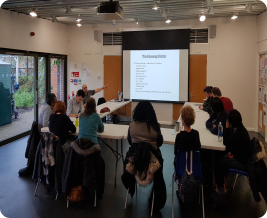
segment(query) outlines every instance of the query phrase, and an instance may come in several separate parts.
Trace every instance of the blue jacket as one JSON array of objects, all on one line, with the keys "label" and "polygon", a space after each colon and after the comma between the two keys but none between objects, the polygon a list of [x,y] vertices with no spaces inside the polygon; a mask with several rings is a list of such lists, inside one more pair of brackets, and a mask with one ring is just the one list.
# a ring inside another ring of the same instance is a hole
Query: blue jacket
[{"label": "blue jacket", "polygon": [[[218,135],[218,126],[221,121],[224,131],[226,127],[226,122],[228,113],[227,113],[224,109],[216,119],[216,114],[212,114],[210,118],[206,121],[206,128],[209,129],[212,134]],[[215,126],[217,127],[213,127],[213,124],[217,125]]]}]

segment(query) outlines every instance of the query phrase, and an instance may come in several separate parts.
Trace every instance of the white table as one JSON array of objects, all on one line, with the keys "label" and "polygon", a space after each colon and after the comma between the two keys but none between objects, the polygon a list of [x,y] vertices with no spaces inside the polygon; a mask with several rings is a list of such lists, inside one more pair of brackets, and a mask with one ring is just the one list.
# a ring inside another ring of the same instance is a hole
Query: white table
[{"label": "white table", "polygon": [[[108,115],[116,110],[122,108],[120,107],[126,106],[129,102],[130,104],[131,100],[127,101],[115,102],[117,101],[111,100],[113,101],[109,101],[102,104],[96,107],[97,112],[100,116],[102,118]],[[110,110],[110,112],[102,113],[100,113],[101,109],[105,107],[108,107]]]}]

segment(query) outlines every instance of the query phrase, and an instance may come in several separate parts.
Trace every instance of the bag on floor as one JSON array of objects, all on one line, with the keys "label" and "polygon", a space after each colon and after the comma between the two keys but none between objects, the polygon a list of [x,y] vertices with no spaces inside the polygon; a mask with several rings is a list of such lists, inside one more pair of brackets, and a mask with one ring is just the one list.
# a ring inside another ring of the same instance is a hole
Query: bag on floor
[{"label": "bag on floor", "polygon": [[188,172],[187,165],[187,157],[188,153],[186,151],[186,170],[185,172],[179,180],[178,187],[178,195],[181,200],[186,203],[190,203],[197,202],[198,198],[198,192],[199,186],[196,180],[194,174],[193,176],[192,165],[193,155],[192,150],[190,156],[191,154],[190,172]]},{"label": "bag on floor", "polygon": [[218,187],[216,183],[215,186],[211,193],[212,201],[212,205],[214,209],[220,210],[224,210],[228,207],[231,195],[231,192],[228,191],[224,183],[222,187]]},{"label": "bag on floor", "polygon": [[71,201],[72,202],[78,202],[82,201],[84,196],[83,193],[82,185],[79,185],[79,186],[72,188],[68,197],[67,196],[67,200]]}]

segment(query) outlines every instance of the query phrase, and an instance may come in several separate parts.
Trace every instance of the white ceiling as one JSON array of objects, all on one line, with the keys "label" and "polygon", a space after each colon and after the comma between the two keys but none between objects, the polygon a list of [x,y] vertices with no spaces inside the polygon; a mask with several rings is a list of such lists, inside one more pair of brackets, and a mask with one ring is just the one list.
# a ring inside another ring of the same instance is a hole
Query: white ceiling
[{"label": "white ceiling", "polygon": [[[199,15],[203,13],[207,18],[220,17],[231,17],[233,13],[238,13],[238,16],[253,16],[260,14],[266,10],[265,4],[258,0],[210,0],[214,10],[214,14],[208,14],[209,6],[206,0],[163,0],[157,1],[160,8],[157,10],[152,10],[153,0],[123,0],[119,2],[123,9],[124,19],[116,21],[116,23],[125,22],[132,22],[138,19],[140,22],[147,21],[162,21],[167,18],[161,16],[161,11],[165,9],[168,17],[172,20],[191,19],[198,19]],[[10,0],[5,2],[2,6],[3,9],[25,14],[29,14],[31,10],[36,9],[39,18],[47,19],[51,20],[53,16],[56,16],[58,22],[68,24],[76,24],[76,17],[80,14],[82,19],[81,23],[86,23],[90,24],[99,23],[111,23],[111,21],[107,21],[96,14],[96,8],[99,3],[104,1],[92,0],[45,0],[41,1],[33,0]],[[252,13],[245,12],[245,8],[247,4],[252,4]],[[70,6],[73,14],[66,14],[66,10],[68,6]]]}]

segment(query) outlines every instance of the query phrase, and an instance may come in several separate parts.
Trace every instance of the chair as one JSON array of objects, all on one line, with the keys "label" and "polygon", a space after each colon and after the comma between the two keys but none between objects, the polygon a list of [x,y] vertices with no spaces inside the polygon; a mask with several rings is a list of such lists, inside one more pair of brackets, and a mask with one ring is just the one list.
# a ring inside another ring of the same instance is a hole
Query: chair
[{"label": "chair", "polygon": [[[102,104],[105,103],[106,103],[106,101],[104,97],[102,97],[98,99],[97,106]],[[103,117],[102,120],[102,122],[106,123],[107,121],[107,117]]]},{"label": "chair", "polygon": [[[172,218],[174,218],[174,183],[175,181],[178,185],[178,181],[186,171],[186,153],[188,152],[183,152],[178,150],[177,153],[176,160],[176,164],[175,171],[173,175],[172,182]],[[202,202],[203,218],[205,218],[204,204],[203,185],[203,181],[201,169],[200,152],[198,151],[190,151],[193,152],[193,160],[192,164],[193,164],[192,170],[196,180],[199,181],[200,185],[201,185],[201,189],[199,189],[199,204],[200,202],[200,192],[202,192]],[[191,159],[189,154],[189,158],[187,160],[187,165],[189,169],[190,167],[190,165]]]},{"label": "chair", "polygon": [[236,183],[237,180],[239,175],[241,175],[245,176],[249,184],[249,179],[248,181],[249,176],[247,172],[234,169],[231,168],[230,170],[229,168],[229,172],[233,173],[237,174],[236,175],[232,191],[232,194],[235,187]]}]

